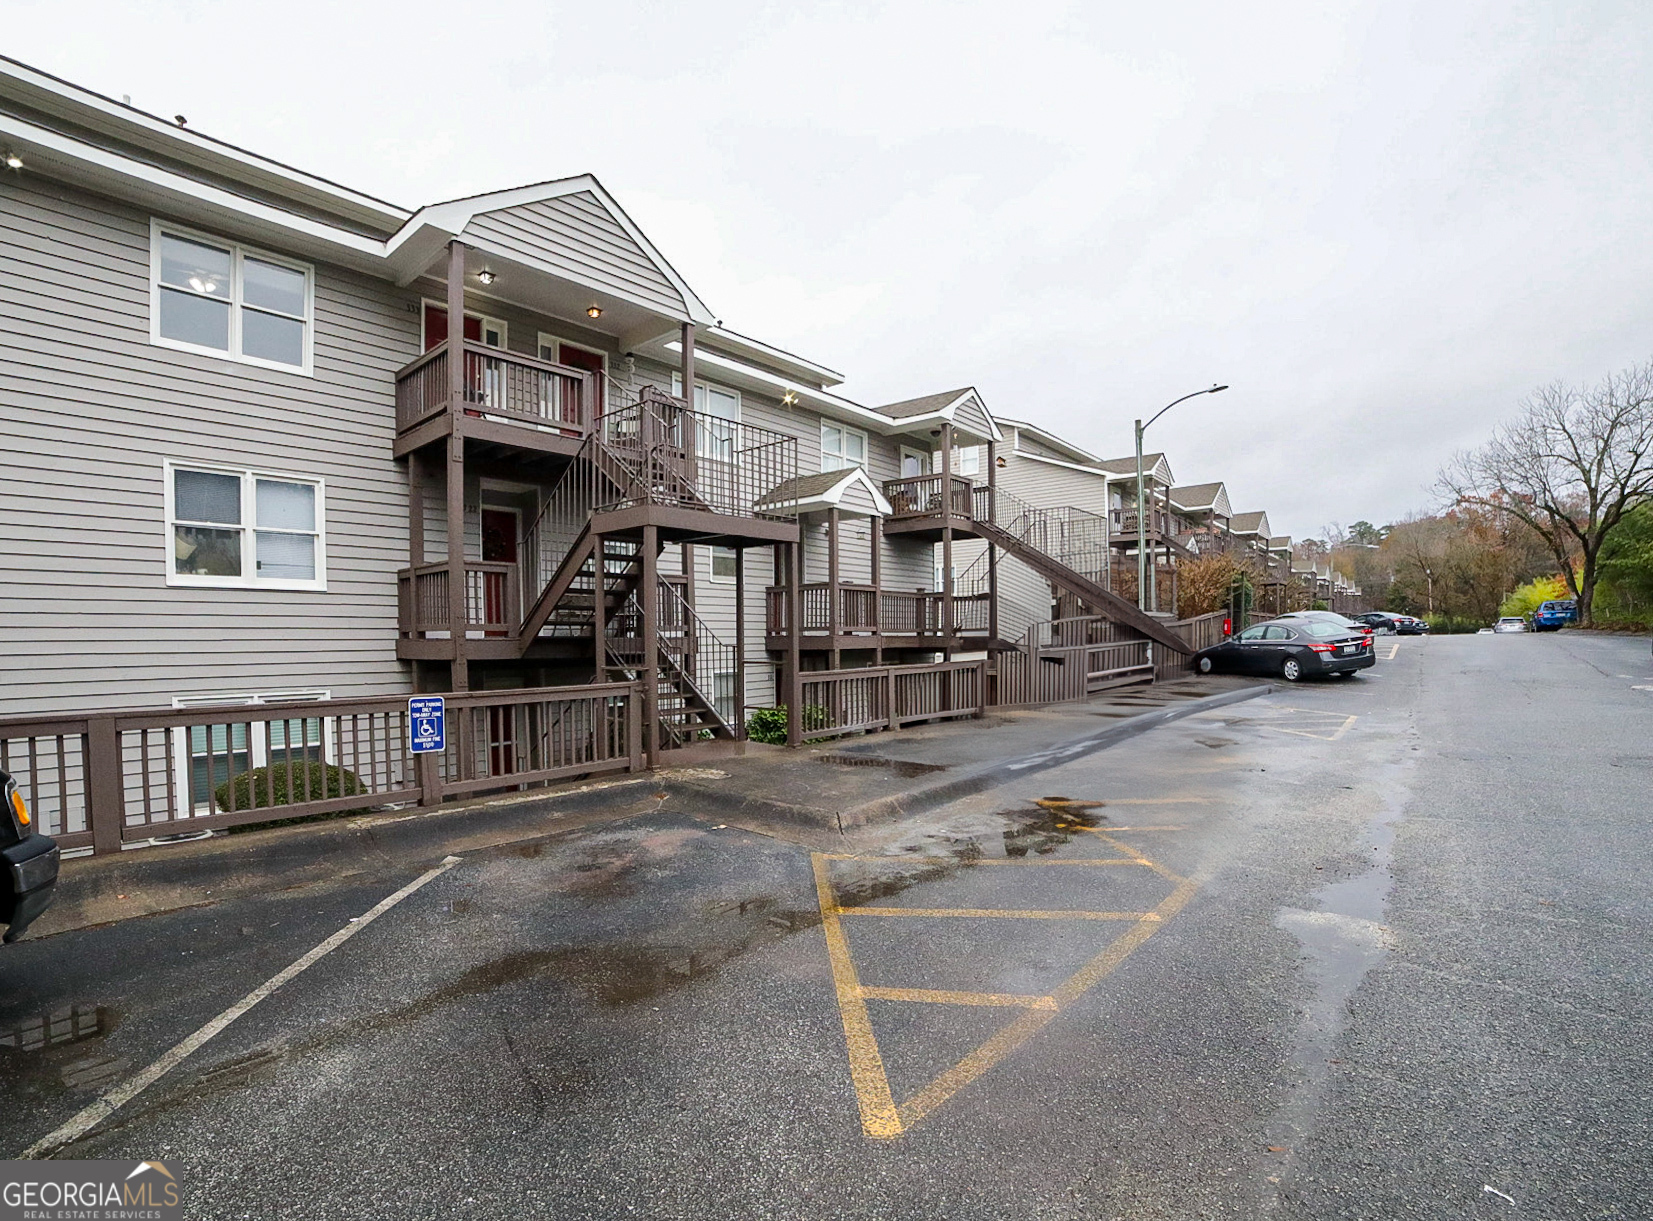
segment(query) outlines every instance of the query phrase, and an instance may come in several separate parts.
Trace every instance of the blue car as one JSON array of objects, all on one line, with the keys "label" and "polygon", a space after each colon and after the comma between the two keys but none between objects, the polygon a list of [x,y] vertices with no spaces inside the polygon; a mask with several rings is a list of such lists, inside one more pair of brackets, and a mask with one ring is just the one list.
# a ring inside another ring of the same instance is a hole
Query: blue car
[{"label": "blue car", "polygon": [[1540,632],[1558,630],[1564,625],[1576,623],[1578,619],[1576,601],[1570,600],[1552,600],[1544,602],[1532,616],[1532,630]]}]

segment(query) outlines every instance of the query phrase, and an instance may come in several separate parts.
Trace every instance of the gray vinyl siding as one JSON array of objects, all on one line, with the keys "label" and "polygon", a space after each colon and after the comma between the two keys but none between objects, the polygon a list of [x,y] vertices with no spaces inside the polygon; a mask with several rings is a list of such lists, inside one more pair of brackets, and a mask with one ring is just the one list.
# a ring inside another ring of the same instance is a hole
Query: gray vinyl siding
[{"label": "gray vinyl siding", "polygon": [[[0,690],[0,715],[169,703],[175,696],[318,688],[345,696],[406,691],[408,669],[396,660],[396,570],[407,563],[405,477],[390,457],[394,426],[393,375],[418,349],[418,314],[407,310],[407,293],[350,272],[316,266],[313,377],[158,347],[149,341],[150,213],[26,176],[0,181],[0,427],[6,440],[7,478],[0,485],[0,538],[8,579],[0,590],[0,629],[8,679]],[[168,587],[162,470],[165,459],[274,471],[325,481],[327,592]]]},{"label": "gray vinyl siding", "polygon": [[[769,547],[751,547],[745,553],[745,581],[747,629],[745,638],[746,676],[746,702],[749,707],[766,707],[775,705],[775,672],[766,652],[765,590],[774,582],[773,550]],[[733,580],[713,580],[711,573],[712,548],[698,545],[694,549],[695,569],[694,579],[696,612],[722,642],[733,645],[736,638],[736,589]],[[667,554],[677,553],[673,547]]]},{"label": "gray vinyl siding", "polygon": [[479,214],[466,227],[462,237],[479,247],[609,291],[677,318],[685,317],[687,307],[679,291],[591,192],[580,193]]}]

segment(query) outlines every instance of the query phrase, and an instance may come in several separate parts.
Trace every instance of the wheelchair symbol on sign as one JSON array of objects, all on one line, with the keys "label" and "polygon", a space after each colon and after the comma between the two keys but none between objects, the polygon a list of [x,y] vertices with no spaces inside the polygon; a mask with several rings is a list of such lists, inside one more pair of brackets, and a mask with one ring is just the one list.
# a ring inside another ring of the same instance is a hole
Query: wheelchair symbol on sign
[{"label": "wheelchair symbol on sign", "polygon": [[443,697],[414,697],[409,700],[409,748],[412,753],[440,752],[445,749],[445,712]]}]

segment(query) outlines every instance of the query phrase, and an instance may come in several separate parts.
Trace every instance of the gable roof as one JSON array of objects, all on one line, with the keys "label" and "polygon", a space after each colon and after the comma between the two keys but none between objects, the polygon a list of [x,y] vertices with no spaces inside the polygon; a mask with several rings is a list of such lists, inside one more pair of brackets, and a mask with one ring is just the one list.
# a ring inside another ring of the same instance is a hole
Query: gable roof
[{"label": "gable roof", "polygon": [[894,510],[864,468],[854,466],[841,469],[796,477],[779,483],[756,503],[757,509],[794,515],[823,511],[833,508],[858,515],[872,513],[886,517]]},{"label": "gable roof", "polygon": [[[1174,479],[1166,454],[1160,452],[1143,454],[1142,467],[1145,477],[1152,479],[1163,485],[1169,485]],[[1134,480],[1137,468],[1137,459],[1133,456],[1099,461],[1097,465],[1113,479],[1128,477]]]},{"label": "gable roof", "polygon": [[927,422],[946,422],[982,441],[999,441],[1003,435],[978,391],[972,386],[874,407],[875,412],[913,426]]},{"label": "gable roof", "polygon": [[1258,511],[1232,515],[1230,522],[1230,532],[1236,534],[1253,534],[1267,538],[1269,531],[1266,512]]},{"label": "gable roof", "polygon": [[1186,510],[1209,509],[1220,511],[1219,502],[1226,499],[1224,485],[1220,482],[1174,487],[1170,490],[1170,500],[1175,507]]},{"label": "gable roof", "polygon": [[1271,550],[1291,550],[1292,540],[1291,536],[1271,536],[1268,540],[1268,548]]},{"label": "gable roof", "polygon": [[387,243],[387,257],[408,279],[422,273],[448,241],[456,237],[521,263],[567,278],[571,272],[632,303],[702,325],[716,325],[717,319],[593,175],[582,175],[442,202],[420,208]]}]

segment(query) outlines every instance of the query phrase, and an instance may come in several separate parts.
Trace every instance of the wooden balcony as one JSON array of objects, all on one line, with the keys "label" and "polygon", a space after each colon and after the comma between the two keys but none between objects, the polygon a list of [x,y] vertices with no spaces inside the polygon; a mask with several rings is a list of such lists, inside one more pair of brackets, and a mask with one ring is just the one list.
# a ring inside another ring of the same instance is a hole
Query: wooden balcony
[{"label": "wooden balcony", "polygon": [[884,481],[883,493],[893,508],[884,525],[885,533],[938,538],[943,527],[951,527],[957,535],[971,536],[976,519],[992,520],[988,488],[963,476],[933,474]]},{"label": "wooden balcony", "polygon": [[[953,623],[946,623],[944,595],[936,591],[883,591],[871,585],[840,583],[835,589],[824,581],[801,586],[802,633],[799,644],[804,648],[940,648],[973,637],[986,637],[989,627],[989,596],[982,592],[953,598]],[[773,585],[766,590],[766,632],[772,649],[782,647],[789,636],[787,590]],[[834,592],[837,604],[834,618]]]},{"label": "wooden balcony", "polygon": [[[1109,537],[1113,547],[1134,548],[1137,542],[1138,515],[1135,509],[1112,509],[1109,516],[1110,527]],[[1146,536],[1149,542],[1159,542],[1175,538],[1181,529],[1179,520],[1168,511],[1161,509],[1150,509],[1146,516]]]},{"label": "wooden balcony", "polygon": [[[515,637],[521,622],[522,602],[517,564],[472,562],[464,564],[466,622],[463,628],[467,656],[508,658],[517,656]],[[398,656],[405,658],[441,658],[450,656],[453,633],[450,611],[450,569],[446,563],[434,563],[398,571]]]},{"label": "wooden balcony", "polygon": [[458,390],[452,385],[448,342],[440,343],[396,373],[397,452],[399,456],[458,430],[479,439],[541,451],[572,453],[590,430],[596,414],[595,379],[591,373],[468,341],[463,347],[463,371]]}]

